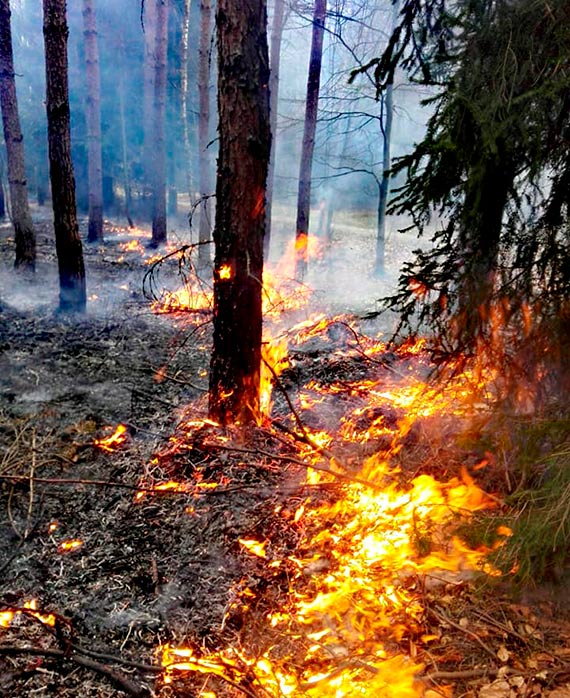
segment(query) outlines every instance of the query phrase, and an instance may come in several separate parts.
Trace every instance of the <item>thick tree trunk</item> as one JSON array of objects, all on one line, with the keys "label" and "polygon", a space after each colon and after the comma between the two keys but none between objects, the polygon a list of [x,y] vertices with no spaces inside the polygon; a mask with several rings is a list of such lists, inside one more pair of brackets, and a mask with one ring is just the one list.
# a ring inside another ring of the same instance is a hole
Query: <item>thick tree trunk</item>
[{"label": "thick tree trunk", "polygon": [[81,240],[79,236],[76,212],[74,175],[71,154],[67,50],[68,29],[66,19],[66,0],[43,0],[46,77],[46,102],[51,185],[60,286],[60,297],[59,308],[61,312],[83,312],[86,306],[86,296],[85,273]]},{"label": "thick tree trunk", "polygon": [[218,88],[219,129],[220,141],[216,195],[214,294],[214,339],[210,373],[209,408],[211,418],[221,423],[250,423],[258,418],[262,328],[262,297],[263,241],[265,226],[265,191],[270,145],[268,80],[269,76],[265,0],[219,0],[216,17],[219,67]]},{"label": "thick tree trunk", "polygon": [[201,0],[200,7],[200,30],[198,76],[199,110],[198,139],[199,163],[199,185],[200,205],[199,228],[199,240],[201,244],[198,251],[198,265],[201,270],[207,269],[210,264],[210,247],[207,243],[211,238],[211,197],[212,189],[210,167],[210,159],[208,151],[210,116],[210,51],[211,29],[212,19],[211,0]]},{"label": "thick tree trunk", "polygon": [[36,251],[35,233],[29,209],[23,140],[18,112],[10,21],[10,0],[0,0],[0,100],[2,115],[4,138],[6,143],[8,176],[12,218],[15,234],[15,267],[25,270],[35,271]]},{"label": "thick tree trunk", "polygon": [[153,175],[152,182],[153,186],[152,233],[152,245],[157,246],[167,241],[166,184],[166,146],[165,131],[166,109],[167,47],[168,39],[168,5],[167,0],[156,0],[156,35],[154,89],[154,136]]},{"label": "thick tree trunk", "polygon": [[266,206],[266,232],[264,240],[264,259],[269,259],[271,231],[271,220],[274,184],[276,140],[277,125],[281,47],[285,17],[285,0],[275,0],[270,49],[270,79],[269,83],[270,97],[270,125],[272,137],[267,183]]},{"label": "thick tree trunk", "polygon": [[157,0],[144,0],[144,52],[143,75],[143,176],[143,213],[146,220],[150,220],[152,215],[152,201],[154,166],[153,168],[155,144],[154,123],[156,55],[156,24]]},{"label": "thick tree trunk", "polygon": [[86,112],[88,153],[89,212],[88,235],[88,242],[103,242],[102,164],[101,125],[100,80],[98,38],[94,0],[83,0],[83,20],[87,89]]},{"label": "thick tree trunk", "polygon": [[296,278],[301,281],[306,274],[307,266],[307,253],[310,215],[311,193],[311,175],[316,129],[320,84],[323,44],[326,10],[326,0],[315,0],[315,5],[313,19],[313,29],[306,97],[306,105],[298,191],[296,230]]}]

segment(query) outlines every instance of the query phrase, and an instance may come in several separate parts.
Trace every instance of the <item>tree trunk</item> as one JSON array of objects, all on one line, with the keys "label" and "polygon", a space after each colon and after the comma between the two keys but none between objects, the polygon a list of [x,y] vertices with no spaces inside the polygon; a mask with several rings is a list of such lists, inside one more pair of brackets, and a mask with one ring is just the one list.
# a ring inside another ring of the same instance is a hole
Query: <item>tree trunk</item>
[{"label": "tree trunk", "polygon": [[60,295],[59,308],[61,312],[84,312],[86,305],[85,273],[81,240],[78,229],[75,198],[75,185],[71,155],[67,49],[68,29],[66,19],[66,0],[43,0],[46,79],[46,103],[48,130],[48,140],[54,223],[60,283]]},{"label": "tree trunk", "polygon": [[4,138],[6,143],[8,176],[12,217],[15,234],[15,268],[31,271],[35,271],[36,251],[35,233],[29,209],[23,140],[18,112],[10,22],[11,16],[9,0],[0,0],[0,100],[2,115]]},{"label": "tree trunk", "polygon": [[154,135],[153,176],[152,181],[153,187],[152,244],[155,247],[167,241],[166,189],[166,146],[165,131],[166,109],[167,48],[168,38],[168,7],[167,0],[157,0],[156,7],[156,35],[154,89]]},{"label": "tree trunk", "polygon": [[509,191],[515,178],[515,167],[505,152],[506,148],[498,146],[496,155],[490,157],[474,172],[470,173],[463,208],[460,243],[463,256],[463,265],[457,291],[458,305],[454,330],[455,334],[461,345],[472,347],[476,339],[484,335],[490,321],[498,260],[503,218]]},{"label": "tree trunk", "polygon": [[181,96],[181,116],[184,150],[184,157],[186,180],[186,187],[189,197],[190,204],[193,200],[192,164],[188,118],[188,72],[189,40],[191,0],[184,0],[181,43],[181,82],[180,86]]},{"label": "tree trunk", "polygon": [[198,76],[199,110],[198,144],[199,156],[199,192],[200,198],[199,239],[200,245],[198,251],[198,265],[201,270],[207,269],[210,264],[210,247],[207,243],[211,238],[211,198],[212,188],[210,172],[210,159],[208,151],[210,112],[210,51],[211,29],[211,0],[201,0],[200,7],[200,31]]},{"label": "tree trunk", "polygon": [[276,137],[278,112],[279,78],[280,69],[281,47],[284,26],[285,6],[284,0],[275,0],[271,37],[270,68],[270,79],[269,83],[270,99],[270,125],[272,137],[267,183],[266,208],[266,232],[264,240],[264,259],[268,260],[270,251],[271,225],[271,220],[273,197],[275,165]]},{"label": "tree trunk", "polygon": [[[385,122],[380,121],[383,139],[383,169],[379,189],[379,195],[377,213],[377,236],[376,253],[374,273],[378,278],[385,274],[385,249],[386,227],[386,211],[390,187],[391,149],[391,137],[394,111],[393,96],[393,77],[387,85],[383,104],[385,116]],[[395,0],[393,4],[392,23],[392,32],[394,32],[398,22],[400,7],[400,0]]]},{"label": "tree trunk", "polygon": [[216,19],[218,43],[218,103],[220,140],[216,197],[214,292],[214,337],[209,386],[209,410],[211,418],[221,423],[250,423],[258,418],[262,328],[262,296],[263,242],[265,227],[265,191],[270,145],[268,80],[269,76],[265,0],[219,0]]},{"label": "tree trunk", "polygon": [[89,209],[88,242],[103,242],[102,165],[101,122],[100,83],[98,37],[94,0],[83,0],[83,18],[87,91],[86,110],[88,157]]},{"label": "tree trunk", "polygon": [[384,102],[385,116],[385,124],[383,124],[383,170],[379,188],[379,194],[377,214],[377,233],[375,267],[374,272],[376,276],[380,277],[384,275],[385,271],[386,210],[389,193],[391,158],[391,137],[393,118],[393,82],[387,85]]},{"label": "tree trunk", "polygon": [[307,253],[310,215],[311,193],[311,175],[315,138],[319,98],[323,43],[326,11],[326,0],[315,0],[315,5],[313,19],[313,29],[306,97],[306,105],[298,191],[296,231],[296,278],[301,281],[306,274],[307,266]]},{"label": "tree trunk", "polygon": [[[124,194],[124,211],[129,227],[133,228],[134,224],[131,215],[131,186],[130,182],[128,153],[126,123],[125,111],[124,80],[123,69],[119,70],[118,101],[120,126],[122,166]],[[124,43],[121,43],[121,57],[125,57],[125,50]]]},{"label": "tree trunk", "polygon": [[155,100],[156,45],[156,24],[157,0],[144,0],[144,53],[143,76],[143,180],[143,212],[146,220],[151,219],[152,211],[153,179],[154,174],[155,138],[154,130],[155,120],[154,116]]}]

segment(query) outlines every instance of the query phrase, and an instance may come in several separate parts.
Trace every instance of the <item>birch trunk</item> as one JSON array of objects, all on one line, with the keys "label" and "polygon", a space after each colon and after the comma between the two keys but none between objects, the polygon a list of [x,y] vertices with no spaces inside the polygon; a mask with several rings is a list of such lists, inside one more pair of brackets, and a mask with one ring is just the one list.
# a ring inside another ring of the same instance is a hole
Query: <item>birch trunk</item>
[{"label": "birch trunk", "polygon": [[88,190],[89,207],[88,242],[103,242],[102,164],[100,76],[97,22],[94,0],[83,0],[83,17],[86,75],[87,89],[86,112],[88,156]]},{"label": "birch trunk", "polygon": [[285,0],[275,0],[275,6],[273,14],[273,23],[271,27],[271,45],[269,83],[269,123],[271,130],[271,153],[269,157],[269,168],[267,174],[267,191],[265,207],[265,213],[267,217],[265,236],[263,243],[263,259],[269,259],[269,251],[271,244],[271,214],[273,207],[273,188],[275,180],[275,149],[277,145],[277,115],[279,104],[279,70],[281,62],[281,42],[283,38],[283,28],[285,24]]},{"label": "birch trunk", "polygon": [[204,271],[210,264],[210,247],[207,243],[211,238],[211,199],[212,187],[210,169],[210,160],[208,151],[210,114],[210,49],[212,16],[211,5],[211,0],[201,0],[200,9],[200,29],[198,79],[199,105],[198,147],[199,153],[199,190],[200,199],[199,238],[198,263],[200,269]]}]

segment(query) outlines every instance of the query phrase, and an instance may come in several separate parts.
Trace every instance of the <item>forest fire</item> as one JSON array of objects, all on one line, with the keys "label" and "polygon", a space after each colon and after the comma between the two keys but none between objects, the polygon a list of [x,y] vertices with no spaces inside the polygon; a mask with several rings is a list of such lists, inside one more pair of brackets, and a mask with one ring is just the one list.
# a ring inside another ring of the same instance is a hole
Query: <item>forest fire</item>
[{"label": "forest fire", "polygon": [[[314,486],[335,482],[336,474],[346,477],[337,498],[322,504],[308,495],[292,516],[294,525],[304,531],[305,539],[293,556],[276,557],[267,553],[267,541],[239,539],[240,546],[272,570],[286,570],[290,592],[283,606],[267,614],[267,644],[261,656],[249,654],[247,648],[232,646],[217,653],[203,655],[197,648],[163,646],[161,658],[167,684],[189,671],[218,677],[233,686],[249,686],[271,697],[294,696],[353,698],[360,696],[421,696],[426,688],[418,677],[423,667],[401,649],[410,641],[427,648],[435,637],[423,630],[424,608],[421,595],[427,579],[435,585],[472,575],[475,571],[493,576],[499,574],[486,559],[490,548],[468,546],[456,532],[459,524],[468,522],[475,511],[496,507],[496,500],[480,489],[464,467],[459,475],[441,483],[429,474],[415,475],[407,485],[401,475],[397,457],[412,426],[423,420],[463,414],[474,382],[471,376],[460,376],[442,393],[422,380],[426,367],[422,341],[402,347],[399,355],[406,358],[402,369],[376,368],[378,375],[358,381],[328,382],[311,381],[302,391],[301,408],[326,410],[326,400],[343,400],[348,408],[336,431],[304,429],[308,442],[301,450],[305,459],[316,466],[308,469],[307,482]],[[385,445],[362,458],[353,474],[333,458],[322,472],[323,449],[334,449],[334,444],[370,444],[384,438]],[[347,319],[315,318],[290,332],[297,345],[324,332],[325,337],[333,324]],[[378,341],[359,339],[358,351],[378,355]],[[505,526],[497,529],[497,547],[511,533]],[[338,351],[339,356],[350,354],[351,348]]]}]

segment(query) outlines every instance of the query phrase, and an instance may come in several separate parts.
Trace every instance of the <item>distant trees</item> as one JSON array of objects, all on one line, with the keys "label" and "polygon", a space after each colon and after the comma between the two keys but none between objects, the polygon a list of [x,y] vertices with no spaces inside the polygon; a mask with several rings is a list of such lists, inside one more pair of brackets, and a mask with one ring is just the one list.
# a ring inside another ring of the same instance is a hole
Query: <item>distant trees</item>
[{"label": "distant trees", "polygon": [[71,153],[67,50],[68,29],[66,18],[66,0],[43,0],[46,80],[46,105],[48,128],[48,140],[54,221],[60,288],[59,309],[63,312],[83,312],[86,306],[86,293],[84,261],[76,214],[75,185]]},{"label": "distant trees", "polygon": [[326,0],[315,0],[311,49],[307,85],[303,139],[301,155],[297,204],[296,231],[296,278],[302,280],[306,272],[311,198],[311,175],[318,110],[321,70],[326,11]]},{"label": "distant trees", "polygon": [[11,14],[9,0],[0,0],[0,101],[4,136],[7,154],[7,164],[12,220],[14,226],[16,251],[15,260],[15,267],[35,272],[36,252],[36,244],[35,233],[29,209],[23,140],[18,109],[15,78],[11,31]]},{"label": "distant trees", "polygon": [[262,328],[262,296],[263,242],[265,226],[265,193],[270,144],[268,83],[269,73],[266,27],[266,9],[264,0],[218,0],[216,19],[218,43],[218,102],[220,139],[216,196],[214,287],[214,337],[209,386],[209,412],[211,417],[223,424],[236,422],[246,424],[258,419]]},{"label": "distant trees", "polygon": [[96,13],[94,0],[83,0],[83,16],[86,82],[87,86],[86,109],[88,156],[89,217],[88,230],[88,242],[103,241],[103,204],[101,122],[99,52]]}]

